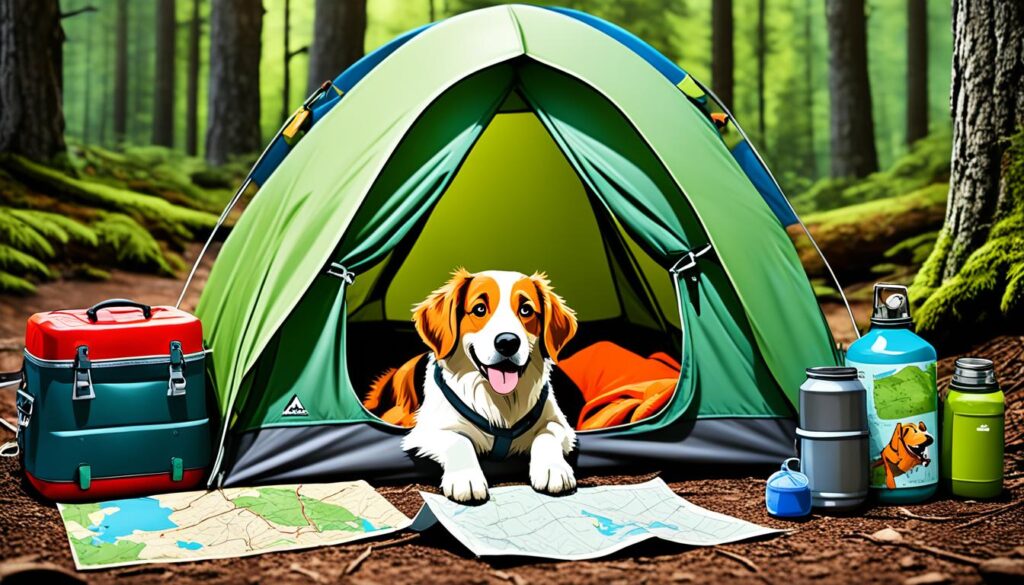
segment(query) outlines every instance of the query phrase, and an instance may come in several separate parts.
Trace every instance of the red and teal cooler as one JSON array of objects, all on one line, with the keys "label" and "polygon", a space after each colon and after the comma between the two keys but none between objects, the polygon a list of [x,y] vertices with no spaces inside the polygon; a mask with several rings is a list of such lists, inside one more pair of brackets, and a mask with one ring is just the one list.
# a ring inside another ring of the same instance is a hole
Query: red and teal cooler
[{"label": "red and teal cooler", "polygon": [[32,485],[46,498],[58,501],[106,499],[194,488],[202,482],[210,460],[210,426],[206,406],[204,359],[201,324],[194,316],[171,307],[151,307],[119,299],[98,304],[89,310],[69,310],[35,314],[27,324],[23,386],[18,392],[19,439],[25,472]]}]

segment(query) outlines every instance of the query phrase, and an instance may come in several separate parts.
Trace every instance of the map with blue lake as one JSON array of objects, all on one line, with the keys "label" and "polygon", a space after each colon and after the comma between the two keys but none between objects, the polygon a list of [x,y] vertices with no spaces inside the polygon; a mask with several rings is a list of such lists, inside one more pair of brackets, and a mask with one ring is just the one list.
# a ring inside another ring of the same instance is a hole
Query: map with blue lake
[{"label": "map with blue lake", "polygon": [[438,495],[421,492],[426,504],[415,521],[414,528],[421,529],[435,521],[440,523],[477,556],[512,555],[568,560],[577,560],[601,557],[648,539],[657,538],[691,546],[710,546],[783,532],[699,507],[676,495],[659,477],[643,484],[580,488],[574,495],[553,497],[537,493],[528,486],[512,486],[492,489],[487,503],[477,506],[463,506]]},{"label": "map with blue lake", "polygon": [[83,504],[58,504],[77,568],[93,569],[153,562],[175,562],[238,557],[266,552],[332,545],[385,534],[406,528],[411,521],[364,481],[325,484],[289,485],[178,493]]}]

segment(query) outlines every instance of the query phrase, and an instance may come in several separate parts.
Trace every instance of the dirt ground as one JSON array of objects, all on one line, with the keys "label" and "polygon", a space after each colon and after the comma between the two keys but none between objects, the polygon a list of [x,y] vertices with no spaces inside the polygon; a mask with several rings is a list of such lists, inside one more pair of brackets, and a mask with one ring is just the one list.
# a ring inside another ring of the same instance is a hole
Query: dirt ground
[{"label": "dirt ground", "polygon": [[[764,508],[764,482],[773,469],[701,471],[661,470],[674,492],[703,507],[790,532],[773,538],[709,548],[691,548],[650,541],[601,560],[570,563],[515,559],[478,560],[439,527],[420,535],[401,535],[385,540],[288,553],[276,553],[240,559],[169,565],[151,565],[77,574],[55,506],[39,500],[23,484],[17,459],[0,459],[0,581],[12,583],[48,579],[103,583],[127,579],[144,583],[184,582],[227,583],[457,583],[717,583],[933,583],[1024,582],[1024,337],[999,337],[974,348],[972,355],[994,358],[1007,399],[1006,491],[998,500],[983,502],[961,501],[942,494],[926,504],[903,507],[866,506],[855,514],[840,516],[817,514],[799,523],[769,518]],[[115,272],[111,281],[100,283],[60,282],[44,285],[37,296],[25,299],[0,298],[0,369],[17,368],[25,317],[36,311],[87,304],[108,297],[129,295],[152,304],[173,303],[180,289],[180,281]],[[422,504],[417,490],[437,491],[434,485],[377,485],[382,494],[408,515],[413,516]],[[826,309],[840,341],[852,341],[852,329],[837,306]],[[652,475],[582,478],[580,486],[642,482]],[[0,395],[0,414],[9,420],[15,416],[12,393]],[[204,266],[184,307],[193,307],[208,268]],[[947,385],[954,357],[947,357],[940,364],[941,386]],[[866,308],[857,306],[859,319]]]}]

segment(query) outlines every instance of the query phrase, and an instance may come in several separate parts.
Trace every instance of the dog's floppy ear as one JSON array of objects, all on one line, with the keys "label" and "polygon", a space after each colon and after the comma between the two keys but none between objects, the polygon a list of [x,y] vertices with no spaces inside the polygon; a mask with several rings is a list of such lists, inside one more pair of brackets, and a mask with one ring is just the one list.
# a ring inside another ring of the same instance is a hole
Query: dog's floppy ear
[{"label": "dog's floppy ear", "polygon": [[558,354],[575,334],[577,329],[577,321],[574,311],[565,305],[564,300],[554,292],[545,273],[534,273],[530,278],[537,290],[542,305],[544,354],[557,364]]},{"label": "dog's floppy ear", "polygon": [[898,450],[900,440],[903,438],[904,432],[902,423],[897,423],[889,445],[889,446],[895,450]]},{"label": "dog's floppy ear", "polygon": [[447,283],[433,292],[428,298],[414,308],[413,319],[417,332],[434,353],[437,359],[445,359],[454,351],[458,336],[458,327],[460,307],[465,291],[473,276],[463,268],[458,268]]}]

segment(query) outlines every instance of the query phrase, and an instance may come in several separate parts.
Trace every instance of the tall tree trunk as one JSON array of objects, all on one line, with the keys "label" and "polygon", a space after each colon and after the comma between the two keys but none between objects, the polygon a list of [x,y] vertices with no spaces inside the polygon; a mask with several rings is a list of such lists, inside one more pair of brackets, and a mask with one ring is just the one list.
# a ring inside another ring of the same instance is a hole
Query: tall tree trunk
[{"label": "tall tree trunk", "polygon": [[284,21],[283,44],[283,79],[281,121],[287,120],[291,112],[290,107],[291,102],[290,95],[290,87],[291,83],[290,68],[291,53],[290,42],[290,0],[284,0],[284,11],[283,17]]},{"label": "tall tree trunk", "polygon": [[83,143],[89,143],[91,137],[90,130],[91,88],[93,75],[91,53],[92,53],[93,31],[95,24],[94,17],[89,19],[86,25],[85,41],[84,60],[86,65],[83,69],[82,74],[82,93],[83,97],[82,124],[81,134]]},{"label": "tall tree trunk", "polygon": [[765,72],[767,52],[766,39],[766,0],[758,0],[757,17],[756,50],[757,72],[758,123],[758,139],[762,144],[766,144],[765,95]]},{"label": "tall tree trunk", "polygon": [[128,94],[127,90],[128,76],[127,42],[128,30],[128,0],[118,0],[116,8],[115,35],[115,56],[113,110],[113,140],[119,146],[123,143],[126,137],[127,125],[127,102]]},{"label": "tall tree trunk", "polygon": [[806,119],[807,143],[805,166],[808,177],[815,181],[818,177],[817,170],[817,161],[815,144],[814,83],[814,56],[815,52],[812,21],[812,8],[815,0],[805,0],[804,13],[804,29],[803,34],[805,87],[804,92],[805,102],[804,106]]},{"label": "tall tree trunk", "polygon": [[66,151],[63,133],[65,121],[62,108],[60,58],[64,36],[60,21],[60,9],[58,0],[0,0],[0,103],[0,152],[14,152],[44,162]]},{"label": "tall tree trunk", "polygon": [[428,21],[433,23],[436,19],[436,15],[435,0],[428,0]]},{"label": "tall tree trunk", "polygon": [[185,133],[185,150],[187,155],[194,156],[198,153],[198,98],[201,32],[200,9],[200,0],[192,0],[192,10],[189,25],[187,66],[186,73],[186,110]]},{"label": "tall tree trunk", "polygon": [[929,121],[928,86],[928,39],[927,0],[908,0],[907,5],[907,80],[906,107],[907,113],[906,139],[908,146],[928,134]]},{"label": "tall tree trunk", "polygon": [[953,148],[949,200],[947,209],[945,229],[951,241],[941,272],[946,279],[958,273],[967,257],[985,241],[994,222],[1020,202],[1010,201],[1009,190],[1001,178],[1003,155],[1007,146],[1005,138],[1020,130],[1024,122],[1024,7],[1020,2],[1000,0],[953,0],[953,26],[954,38],[951,101],[953,116]]},{"label": "tall tree trunk", "polygon": [[101,56],[102,64],[102,80],[98,87],[100,91],[100,102],[98,127],[100,144],[105,146],[109,145],[108,138],[108,131],[113,100],[109,99],[109,93],[112,64],[112,53],[111,49],[112,37],[109,33],[109,18],[105,18],[101,38],[102,52]]},{"label": "tall tree trunk", "polygon": [[260,128],[260,89],[259,74],[263,9],[261,0],[213,0],[210,21],[210,74],[208,115],[206,145],[206,158],[213,165],[225,164],[232,156],[256,153],[262,144]]},{"label": "tall tree trunk", "polygon": [[877,156],[872,115],[872,104],[868,72],[866,17],[864,0],[826,0],[826,13],[829,42],[829,83],[831,110],[831,172],[833,177],[863,177],[878,170]]},{"label": "tall tree trunk", "polygon": [[154,101],[152,143],[172,148],[174,136],[174,123],[176,55],[176,40],[177,28],[175,0],[159,0],[156,12],[156,24],[155,92]]},{"label": "tall tree trunk", "polygon": [[309,53],[308,92],[312,92],[326,80],[333,79],[346,68],[363,56],[364,41],[366,26],[366,0],[349,0],[342,2],[335,0],[317,0],[313,40]]},{"label": "tall tree trunk", "polygon": [[732,0],[712,0],[712,57],[711,62],[712,88],[714,92],[727,108],[733,108],[734,88],[734,34]]}]

